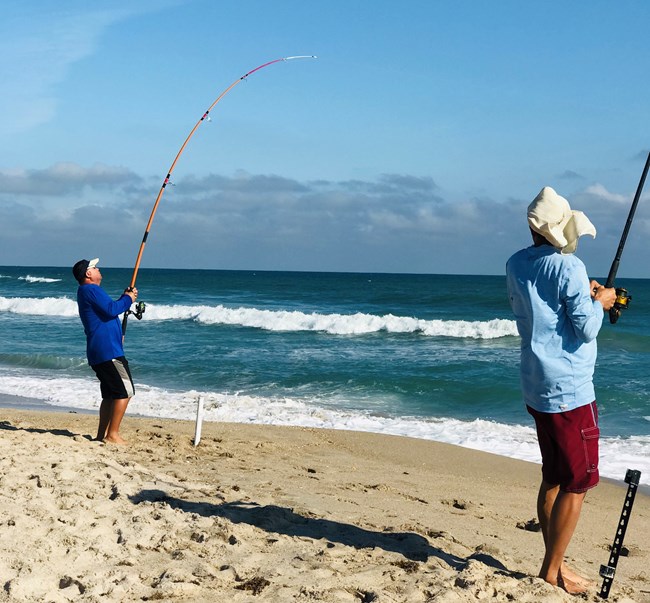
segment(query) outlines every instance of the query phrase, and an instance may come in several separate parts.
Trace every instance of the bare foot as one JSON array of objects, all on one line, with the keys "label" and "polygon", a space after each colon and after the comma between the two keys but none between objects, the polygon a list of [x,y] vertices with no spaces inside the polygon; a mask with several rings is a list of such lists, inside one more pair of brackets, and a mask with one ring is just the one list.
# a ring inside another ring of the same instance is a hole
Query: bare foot
[{"label": "bare foot", "polygon": [[565,576],[561,575],[558,577],[557,586],[561,588],[570,594],[574,595],[578,595],[587,592],[588,588],[585,586],[571,580]]},{"label": "bare foot", "polygon": [[565,564],[563,564],[561,568],[560,573],[561,577],[578,585],[582,587],[586,590],[594,586],[595,584],[594,582],[578,574]]},{"label": "bare foot", "polygon": [[109,443],[119,445],[126,445],[129,443],[120,436],[118,435],[116,436],[107,436],[102,440],[106,443]]}]

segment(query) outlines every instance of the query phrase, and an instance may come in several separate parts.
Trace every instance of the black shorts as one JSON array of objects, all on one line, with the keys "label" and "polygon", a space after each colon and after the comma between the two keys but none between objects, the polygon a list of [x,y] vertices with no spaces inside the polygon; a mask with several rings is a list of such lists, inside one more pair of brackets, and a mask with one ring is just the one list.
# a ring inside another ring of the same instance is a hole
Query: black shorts
[{"label": "black shorts", "polygon": [[135,390],[128,364],[128,362],[124,356],[91,366],[99,379],[102,399],[111,399],[115,400],[129,398],[133,397]]}]

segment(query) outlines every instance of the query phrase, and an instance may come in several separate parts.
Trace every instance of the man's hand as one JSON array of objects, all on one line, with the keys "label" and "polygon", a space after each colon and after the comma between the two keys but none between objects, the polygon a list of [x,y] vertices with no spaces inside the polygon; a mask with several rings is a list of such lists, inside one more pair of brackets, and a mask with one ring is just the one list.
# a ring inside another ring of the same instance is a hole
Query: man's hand
[{"label": "man's hand", "polygon": [[136,301],[138,293],[138,291],[136,287],[128,287],[123,293],[127,295],[131,298],[133,304]]},{"label": "man's hand", "polygon": [[600,302],[606,312],[613,306],[616,300],[616,292],[615,288],[606,288],[595,280],[590,280],[590,290],[592,299]]}]

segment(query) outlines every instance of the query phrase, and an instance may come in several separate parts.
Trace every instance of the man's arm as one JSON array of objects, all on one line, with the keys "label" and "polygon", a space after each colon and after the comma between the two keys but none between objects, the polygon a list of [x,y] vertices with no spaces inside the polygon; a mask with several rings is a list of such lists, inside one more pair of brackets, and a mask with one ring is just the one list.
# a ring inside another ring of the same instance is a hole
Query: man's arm
[{"label": "man's arm", "polygon": [[590,286],[591,296],[593,300],[600,302],[606,312],[607,311],[612,308],[616,300],[616,292],[615,288],[606,288],[595,280],[590,280]]},{"label": "man's arm", "polygon": [[89,300],[98,315],[106,319],[111,319],[118,316],[130,308],[130,307],[138,293],[129,292],[125,292],[118,300],[112,300],[110,296],[99,286],[94,286],[89,293]]},{"label": "man's arm", "polygon": [[564,275],[565,279],[561,291],[561,296],[565,305],[567,315],[573,326],[575,334],[581,341],[588,343],[596,339],[602,325],[604,306],[595,299],[599,286],[604,290],[599,292],[599,298],[606,299],[608,295],[607,290],[594,280],[595,286],[591,285],[586,273],[586,269],[580,260],[575,257],[573,262]]}]

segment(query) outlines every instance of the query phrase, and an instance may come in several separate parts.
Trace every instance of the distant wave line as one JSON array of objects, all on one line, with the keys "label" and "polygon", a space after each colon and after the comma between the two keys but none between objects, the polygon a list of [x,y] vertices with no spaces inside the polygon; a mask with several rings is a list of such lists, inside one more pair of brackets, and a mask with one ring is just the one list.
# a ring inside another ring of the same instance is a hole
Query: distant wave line
[{"label": "distant wave line", "polygon": [[30,283],[51,283],[60,282],[64,279],[59,279],[43,277],[36,277],[29,275],[25,275],[27,276],[22,276],[18,277],[18,280],[23,280]]},{"label": "distant wave line", "polygon": [[[425,319],[397,316],[390,314],[380,316],[365,313],[345,314],[334,313],[330,314],[308,313],[299,311],[269,310],[242,307],[229,308],[222,305],[214,306],[160,305],[148,304],[144,319],[149,320],[191,320],[204,325],[223,325],[247,327],[277,332],[299,332],[303,331],[322,332],[334,335],[362,335],[380,332],[395,333],[417,333],[427,336],[482,339],[492,339],[510,336],[517,336],[516,325],[513,320],[499,319],[480,321]],[[76,302],[68,298],[0,298],[0,312],[31,315],[74,317],[78,315]]]},{"label": "distant wave line", "polygon": [[22,280],[31,283],[51,283],[60,282],[64,279],[59,278],[39,277],[32,276],[28,274],[24,276],[15,277],[8,275],[0,274],[0,279],[13,279]]}]

